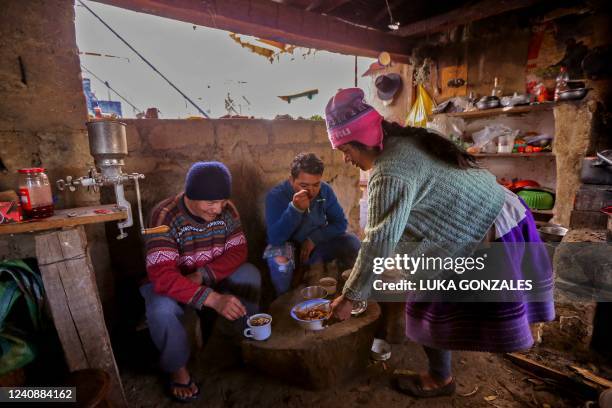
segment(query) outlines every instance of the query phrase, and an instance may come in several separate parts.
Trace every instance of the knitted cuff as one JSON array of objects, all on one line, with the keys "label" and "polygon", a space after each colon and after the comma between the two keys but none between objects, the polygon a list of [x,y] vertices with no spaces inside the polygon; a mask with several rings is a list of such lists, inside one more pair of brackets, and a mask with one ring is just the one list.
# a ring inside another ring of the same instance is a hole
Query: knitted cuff
[{"label": "knitted cuff", "polygon": [[189,304],[190,305],[196,309],[202,309],[205,301],[208,296],[213,292],[213,289],[209,287],[203,286],[196,291],[196,292],[190,301]]},{"label": "knitted cuff", "polygon": [[367,300],[367,296],[365,296],[361,293],[350,288],[346,286],[343,289],[342,293],[344,297],[350,300],[355,301]]}]

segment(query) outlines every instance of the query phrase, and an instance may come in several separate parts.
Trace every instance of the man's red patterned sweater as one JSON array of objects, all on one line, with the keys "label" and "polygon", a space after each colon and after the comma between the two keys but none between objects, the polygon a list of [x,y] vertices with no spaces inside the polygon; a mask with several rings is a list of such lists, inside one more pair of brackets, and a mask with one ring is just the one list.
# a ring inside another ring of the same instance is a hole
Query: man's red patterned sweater
[{"label": "man's red patterned sweater", "polygon": [[[152,211],[149,223],[151,227],[166,225],[170,228],[168,233],[149,235],[146,240],[146,267],[149,280],[153,285],[155,293],[170,297],[180,302],[200,309],[208,295],[212,292],[211,285],[224,279],[233,273],[247,258],[246,238],[242,230],[239,215],[230,202],[216,220],[208,222],[190,213],[184,204],[183,193],[160,202]],[[197,284],[185,276],[197,271],[202,273],[204,285]]]}]

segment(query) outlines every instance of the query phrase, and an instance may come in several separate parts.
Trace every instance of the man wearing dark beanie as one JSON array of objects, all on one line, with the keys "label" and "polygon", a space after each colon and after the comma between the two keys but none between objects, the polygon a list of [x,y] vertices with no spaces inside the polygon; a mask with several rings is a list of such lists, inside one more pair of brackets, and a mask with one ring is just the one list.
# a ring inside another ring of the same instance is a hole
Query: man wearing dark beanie
[{"label": "man wearing dark beanie", "polygon": [[247,245],[237,210],[229,200],[231,193],[231,174],[223,162],[195,162],[188,171],[185,181],[185,191],[158,204],[152,211],[149,222],[150,227],[168,226],[170,231],[147,236],[146,244],[146,265],[149,282],[141,287],[140,291],[145,300],[147,319],[151,336],[160,353],[160,366],[170,377],[169,392],[174,399],[184,402],[196,399],[200,392],[199,387],[189,373],[186,366],[189,359],[190,347],[181,319],[186,305],[200,310],[206,307],[212,309],[224,318],[224,325],[230,329],[232,335],[241,334],[246,324],[246,316],[257,313],[260,293],[261,279],[257,268],[247,262]]}]

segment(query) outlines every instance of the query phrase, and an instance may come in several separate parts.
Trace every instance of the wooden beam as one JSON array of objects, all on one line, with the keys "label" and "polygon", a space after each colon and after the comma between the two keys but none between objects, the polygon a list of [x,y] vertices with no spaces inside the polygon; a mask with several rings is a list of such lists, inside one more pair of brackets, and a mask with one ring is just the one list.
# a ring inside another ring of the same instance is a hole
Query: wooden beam
[{"label": "wooden beam", "polygon": [[528,358],[518,353],[506,353],[505,357],[521,368],[545,380],[550,379],[556,382],[561,389],[593,399],[597,398],[599,390],[594,384],[568,375],[560,371],[546,366]]},{"label": "wooden beam", "polygon": [[46,293],[47,300],[70,371],[74,371],[86,368],[102,369],[111,376],[111,386],[108,398],[114,407],[128,407],[111,345],[96,285],[95,275],[89,253],[83,225],[70,229],[42,233],[35,236],[37,259]]},{"label": "wooden beam", "polygon": [[315,0],[305,9],[308,11],[312,11],[317,13],[321,13],[328,14],[343,5],[349,2],[349,0]]},{"label": "wooden beam", "polygon": [[545,0],[483,0],[473,5],[458,8],[447,13],[442,14],[401,27],[396,31],[392,33],[402,37],[416,36],[444,31],[454,27],[508,12],[519,9],[528,7]]},{"label": "wooden beam", "polygon": [[382,51],[388,51],[396,62],[409,62],[410,48],[402,38],[377,30],[365,28],[328,16],[302,10],[267,0],[209,0],[205,2],[198,0],[94,0],[101,3],[135,11],[200,25],[305,47],[320,49],[343,54],[376,57]]}]

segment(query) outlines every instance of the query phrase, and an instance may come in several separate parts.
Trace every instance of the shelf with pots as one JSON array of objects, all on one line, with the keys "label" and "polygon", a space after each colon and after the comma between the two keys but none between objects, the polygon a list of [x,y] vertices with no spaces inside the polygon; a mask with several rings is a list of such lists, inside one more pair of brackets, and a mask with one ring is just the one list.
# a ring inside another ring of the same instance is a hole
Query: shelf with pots
[{"label": "shelf with pots", "polygon": [[458,117],[466,119],[487,117],[499,115],[505,115],[514,114],[514,115],[527,113],[536,111],[551,110],[555,105],[554,101],[534,104],[509,107],[504,107],[462,112],[440,113],[434,114],[434,116],[441,115],[445,115],[449,117]]}]

